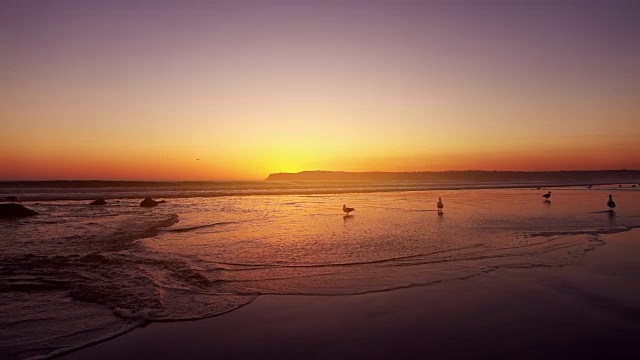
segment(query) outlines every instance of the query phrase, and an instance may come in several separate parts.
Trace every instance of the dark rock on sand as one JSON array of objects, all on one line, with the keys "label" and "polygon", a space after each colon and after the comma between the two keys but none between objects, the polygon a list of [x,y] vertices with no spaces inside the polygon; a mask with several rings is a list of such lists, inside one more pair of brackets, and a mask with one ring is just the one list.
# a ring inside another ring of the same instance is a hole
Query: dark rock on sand
[{"label": "dark rock on sand", "polygon": [[95,200],[88,205],[106,205],[106,201],[102,198],[98,198],[100,199]]},{"label": "dark rock on sand", "polygon": [[0,204],[0,218],[20,218],[38,215],[38,213],[19,204],[13,203],[6,204]]},{"label": "dark rock on sand", "polygon": [[158,201],[156,201],[149,197],[147,197],[141,202],[140,206],[143,207],[154,207],[158,205],[158,204],[165,203],[165,201],[164,200]]}]

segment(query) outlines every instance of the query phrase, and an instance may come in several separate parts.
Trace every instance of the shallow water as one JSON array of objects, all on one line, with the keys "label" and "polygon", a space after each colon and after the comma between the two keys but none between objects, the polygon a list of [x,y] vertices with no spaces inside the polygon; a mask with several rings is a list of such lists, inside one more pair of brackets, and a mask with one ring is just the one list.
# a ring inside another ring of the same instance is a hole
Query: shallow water
[{"label": "shallow water", "polygon": [[[640,226],[640,191],[602,186],[596,189],[572,188],[552,188],[551,202],[544,202],[540,195],[547,190],[517,189],[457,190],[340,194],[242,196],[206,198],[174,198],[156,208],[139,208],[139,200],[110,200],[108,207],[88,206],[86,201],[57,201],[24,203],[42,215],[28,219],[1,221],[0,256],[0,354],[5,359],[49,354],[121,334],[150,321],[170,321],[196,319],[218,315],[244,306],[263,294],[340,295],[384,291],[472,277],[501,268],[520,268],[567,265],[579,261],[583,254],[603,244],[597,234],[620,231]],[[607,194],[613,194],[618,206],[614,214],[606,211]],[[342,216],[342,203],[357,208],[351,216]],[[446,205],[442,215],[434,210],[439,195]]]}]

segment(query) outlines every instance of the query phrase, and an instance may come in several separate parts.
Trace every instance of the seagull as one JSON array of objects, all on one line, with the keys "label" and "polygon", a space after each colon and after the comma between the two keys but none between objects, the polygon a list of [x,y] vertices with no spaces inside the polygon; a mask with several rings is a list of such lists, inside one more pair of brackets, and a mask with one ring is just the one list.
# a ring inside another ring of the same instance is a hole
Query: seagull
[{"label": "seagull", "polygon": [[592,187],[592,185],[587,186],[588,189],[591,189]]},{"label": "seagull", "polygon": [[441,199],[441,198],[440,196],[437,204],[438,212],[442,212],[443,207],[444,207],[443,203]]},{"label": "seagull", "polygon": [[349,213],[355,210],[354,208],[346,207],[345,203],[344,205],[343,203],[343,212],[345,212],[349,217]]},{"label": "seagull", "polygon": [[551,196],[551,192],[549,190],[548,193],[541,196],[548,200]]},{"label": "seagull", "polygon": [[609,195],[609,202],[608,200],[607,205],[611,210],[609,211],[614,211],[612,210],[616,207],[616,203],[613,200],[612,195]]}]

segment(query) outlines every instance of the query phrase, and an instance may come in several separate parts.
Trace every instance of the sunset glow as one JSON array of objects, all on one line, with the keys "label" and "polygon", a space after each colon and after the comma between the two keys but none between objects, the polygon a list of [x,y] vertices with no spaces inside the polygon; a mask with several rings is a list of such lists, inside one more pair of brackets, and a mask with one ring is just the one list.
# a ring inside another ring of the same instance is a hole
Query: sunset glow
[{"label": "sunset glow", "polygon": [[394,7],[377,2],[238,2],[175,1],[149,6],[106,1],[11,2],[0,5],[0,111],[0,180],[75,179],[264,179],[269,173],[314,170],[369,171],[492,170],[640,169],[640,28],[637,8],[558,5],[480,5],[458,6],[409,1]]}]

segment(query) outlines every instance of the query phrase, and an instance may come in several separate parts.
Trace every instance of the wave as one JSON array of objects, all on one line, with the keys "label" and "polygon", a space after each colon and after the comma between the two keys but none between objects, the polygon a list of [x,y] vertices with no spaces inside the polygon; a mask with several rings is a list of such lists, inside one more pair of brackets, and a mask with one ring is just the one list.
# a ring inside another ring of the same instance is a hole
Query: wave
[{"label": "wave", "polygon": [[[457,253],[453,256],[433,259],[429,256],[438,255],[450,252],[461,251],[472,249],[485,246],[481,244],[468,247],[422,254],[364,262],[342,263],[284,265],[274,264],[264,264],[260,265],[231,263],[216,263],[222,265],[241,266],[248,267],[241,269],[220,269],[223,271],[259,271],[267,269],[307,268],[308,269],[323,268],[346,267],[355,267],[373,265],[382,265],[385,267],[404,267],[454,263],[458,262],[481,261],[491,260],[505,258],[512,259],[520,257],[530,257],[533,255],[539,255],[567,248],[571,248],[582,243],[582,241],[576,241],[557,244],[549,244],[549,242],[543,242],[525,245],[502,248],[495,250],[499,253],[494,253],[483,251]],[[248,281],[281,280],[304,276],[291,276],[293,277],[271,278],[254,278]],[[522,265],[517,267],[536,267],[541,265],[532,263],[526,266]],[[586,251],[593,250],[590,245]],[[531,249],[531,251],[521,251],[525,249]],[[243,280],[232,280],[239,282],[245,281]],[[595,246],[603,244],[598,242]],[[405,260],[416,260],[411,262]],[[517,252],[508,252],[513,250]],[[280,296],[284,293],[278,293]]]},{"label": "wave", "polygon": [[[608,234],[612,234],[630,231],[633,229],[640,228],[640,225],[631,225],[627,226],[622,226],[613,228],[601,229],[587,229],[581,230],[559,231],[541,231],[528,233],[526,236],[531,237],[540,237],[538,236],[546,237],[553,236],[576,235],[592,235],[596,236]],[[610,211],[604,211],[608,213]]]},{"label": "wave", "polygon": [[192,231],[206,228],[217,227],[225,225],[236,224],[240,222],[229,221],[227,222],[218,222],[210,224],[199,225],[190,227],[180,228],[162,229],[163,232],[168,232],[179,233]]},{"label": "wave", "polygon": [[[221,210],[194,202],[194,207],[185,201],[174,207],[166,206],[148,211],[137,208],[101,208],[87,217],[83,207],[56,209],[55,215],[46,215],[29,225],[43,226],[40,234],[33,235],[33,243],[50,238],[45,229],[61,229],[54,242],[61,244],[58,252],[51,249],[38,253],[0,254],[0,295],[8,293],[33,294],[33,298],[43,299],[52,292],[64,293],[66,302],[99,308],[124,326],[116,330],[112,327],[83,337],[96,337],[83,344],[61,348],[41,358],[57,356],[110,339],[149,323],[195,320],[224,314],[249,304],[261,295],[339,296],[385,292],[471,278],[500,269],[555,267],[575,263],[586,253],[604,244],[599,235],[628,231],[640,226],[618,226],[614,228],[561,231],[526,231],[522,228],[547,229],[579,228],[593,226],[587,221],[570,222],[560,215],[552,225],[507,218],[497,225],[487,227],[484,219],[466,219],[464,230],[447,223],[439,233],[422,230],[430,217],[414,213],[408,215],[425,222],[400,232],[390,230],[394,223],[376,228],[365,221],[346,223],[323,218],[302,222],[280,211],[271,211],[271,200],[264,202],[269,217],[262,217],[260,212],[247,218],[230,198],[229,203],[221,202]],[[317,256],[310,250],[327,249],[323,236],[330,236],[337,246]],[[368,207],[385,214],[381,209],[408,211],[398,207],[386,207],[374,201]],[[46,220],[67,213],[69,222],[47,224]],[[314,213],[315,207],[292,215],[305,217]],[[245,222],[249,232],[216,233],[243,228]],[[28,228],[15,225],[15,238]],[[183,225],[178,214],[170,213],[183,209],[181,215],[189,220]],[[302,197],[286,204],[307,204]],[[288,237],[305,239],[299,242],[288,242]],[[617,220],[627,222],[628,216],[620,215]],[[212,251],[199,253],[200,245]],[[68,346],[79,342],[65,340]],[[158,236],[151,241],[139,240]],[[46,346],[33,346],[42,350]]]},{"label": "wave", "polygon": [[434,255],[450,252],[465,250],[483,246],[485,244],[476,244],[474,245],[452,249],[441,250],[423,254],[410,255],[406,256],[383,259],[369,261],[357,262],[335,263],[311,264],[269,264],[271,263],[263,264],[242,263],[220,262],[215,262],[216,264],[223,265],[233,266],[254,267],[258,267],[262,269],[267,268],[311,268],[334,267],[341,267],[365,265],[380,264],[397,261]]},{"label": "wave", "polygon": [[[9,196],[16,196],[23,201],[61,201],[66,200],[87,201],[103,198],[109,200],[132,199],[141,199],[147,197],[170,199],[181,198],[245,196],[311,195],[327,195],[336,194],[446,190],[498,189],[545,188],[581,187],[591,185],[598,186],[618,184],[618,182],[585,183],[578,181],[515,182],[495,181],[490,182],[466,181],[388,181],[384,182],[368,181],[306,181],[290,182],[270,181],[268,182],[236,182],[226,183],[214,182],[201,184],[183,183],[143,183],[149,186],[136,185],[132,186],[97,187],[0,187],[0,197]],[[616,188],[616,190],[633,191],[640,190],[640,188]],[[593,187],[594,192],[599,189]]]},{"label": "wave", "polygon": [[62,356],[85,348],[99,344],[118,337],[126,334],[142,326],[146,323],[144,319],[140,319],[133,323],[123,327],[119,330],[102,337],[94,339],[88,341],[75,346],[61,348],[54,350],[48,354],[29,357],[25,360],[39,360],[50,359]]}]

